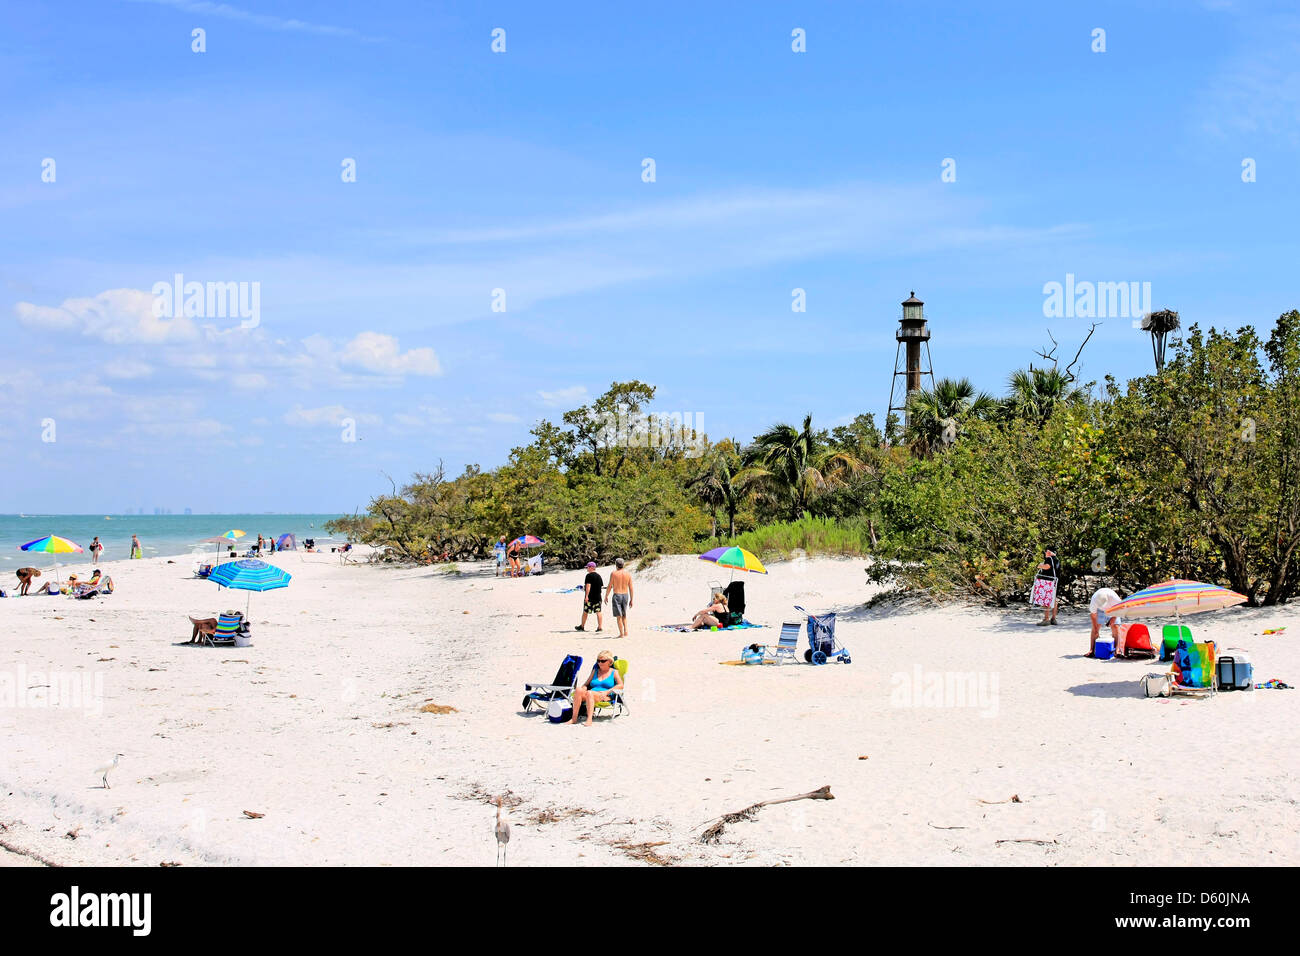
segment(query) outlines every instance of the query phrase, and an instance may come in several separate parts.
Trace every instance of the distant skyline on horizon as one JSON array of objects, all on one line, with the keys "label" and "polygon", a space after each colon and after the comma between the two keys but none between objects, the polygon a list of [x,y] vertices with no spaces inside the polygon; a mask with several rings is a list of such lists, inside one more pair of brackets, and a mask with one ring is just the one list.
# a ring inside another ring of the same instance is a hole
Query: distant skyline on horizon
[{"label": "distant skyline on horizon", "polygon": [[1081,360],[1083,382],[1151,372],[1150,342],[1114,304],[1117,284],[1149,291],[1148,306],[1178,308],[1186,325],[1270,328],[1278,314],[1298,307],[1296,218],[1300,136],[1300,13],[1284,3],[1223,0],[970,8],[927,0],[885,8],[757,2],[743,7],[466,4],[137,0],[33,2],[9,9],[1,41],[0,308],[9,347],[0,358],[0,512],[114,514],[123,505],[218,514],[350,514],[418,471],[501,465],[537,422],[594,399],[614,381],[642,380],[659,388],[653,410],[700,415],[709,436],[742,438],[809,413],[826,429],[868,412],[883,427],[903,298],[924,299],[936,377],[966,377],[994,395],[1054,337],[1067,362],[1092,321],[1072,295],[1054,312],[1048,286],[1093,287],[1101,324]]}]

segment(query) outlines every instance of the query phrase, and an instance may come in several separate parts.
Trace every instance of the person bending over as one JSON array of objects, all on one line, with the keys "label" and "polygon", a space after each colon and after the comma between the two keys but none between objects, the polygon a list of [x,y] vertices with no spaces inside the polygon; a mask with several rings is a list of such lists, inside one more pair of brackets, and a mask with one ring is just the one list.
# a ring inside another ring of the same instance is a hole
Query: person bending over
[{"label": "person bending over", "polygon": [[42,572],[38,569],[28,567],[16,569],[16,573],[19,583],[19,595],[27,595],[33,582],[34,578],[41,576]]}]

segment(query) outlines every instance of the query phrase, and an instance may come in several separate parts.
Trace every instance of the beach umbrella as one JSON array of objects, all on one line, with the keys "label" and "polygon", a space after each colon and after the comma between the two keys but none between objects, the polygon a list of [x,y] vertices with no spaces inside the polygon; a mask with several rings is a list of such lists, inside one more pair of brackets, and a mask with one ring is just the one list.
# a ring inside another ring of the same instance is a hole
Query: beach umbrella
[{"label": "beach umbrella", "polygon": [[699,556],[700,560],[709,561],[730,569],[766,574],[767,570],[756,556],[745,549],[733,546],[729,547],[725,546],[713,549]]},{"label": "beach umbrella", "polygon": [[287,587],[291,579],[291,575],[279,567],[257,559],[243,559],[225,563],[214,569],[208,579],[223,587],[246,590],[250,593],[246,603],[246,617],[252,593]]},{"label": "beach umbrella", "polygon": [[[56,554],[61,553],[83,553],[83,548],[70,540],[51,534],[19,546],[20,550],[27,552]],[[57,571],[59,564],[55,563],[56,577],[61,581]]]},{"label": "beach umbrella", "polygon": [[545,541],[531,534],[523,534],[510,543],[516,543],[522,548],[540,547],[546,545]]},{"label": "beach umbrella", "polygon": [[1221,609],[1245,603],[1248,599],[1243,595],[1216,585],[1186,580],[1171,580],[1136,592],[1124,600],[1105,608],[1106,613],[1129,617],[1180,617],[1184,615]]}]

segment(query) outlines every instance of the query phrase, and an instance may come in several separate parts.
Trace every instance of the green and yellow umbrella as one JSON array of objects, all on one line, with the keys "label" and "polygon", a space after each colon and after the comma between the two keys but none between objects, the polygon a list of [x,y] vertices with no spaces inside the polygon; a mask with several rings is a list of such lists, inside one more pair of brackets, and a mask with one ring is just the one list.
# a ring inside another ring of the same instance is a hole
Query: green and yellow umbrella
[{"label": "green and yellow umbrella", "polygon": [[709,561],[731,569],[766,574],[767,570],[756,556],[743,548],[732,546],[715,548],[699,556],[700,560]]}]

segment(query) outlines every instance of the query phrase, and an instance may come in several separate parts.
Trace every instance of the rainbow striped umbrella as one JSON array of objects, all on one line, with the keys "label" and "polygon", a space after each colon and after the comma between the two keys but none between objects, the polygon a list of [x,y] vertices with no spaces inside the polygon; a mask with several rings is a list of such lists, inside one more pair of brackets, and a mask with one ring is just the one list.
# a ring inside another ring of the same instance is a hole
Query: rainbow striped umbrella
[{"label": "rainbow striped umbrella", "polygon": [[1125,617],[1154,617],[1175,616],[1216,610],[1245,603],[1248,599],[1243,595],[1215,585],[1185,580],[1171,580],[1136,592],[1124,600],[1105,608],[1106,614],[1115,614]]},{"label": "rainbow striped umbrella", "polygon": [[765,574],[767,570],[756,556],[747,550],[735,546],[727,547],[723,546],[709,551],[699,556],[700,560],[710,561],[727,568]]},{"label": "rainbow striped umbrella", "polygon": [[522,548],[539,547],[545,545],[545,541],[531,534],[522,534],[511,543],[516,543]]},{"label": "rainbow striped umbrella", "polygon": [[[83,548],[70,540],[51,534],[42,538],[36,539],[20,546],[19,549],[26,552],[45,553],[83,553]],[[57,573],[58,563],[55,564],[56,577],[61,583],[61,578]]]},{"label": "rainbow striped umbrella", "polygon": [[75,543],[61,537],[51,534],[19,546],[20,550],[33,552],[52,553],[83,553],[83,548]]}]

